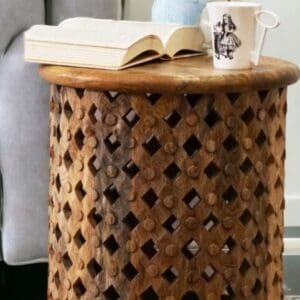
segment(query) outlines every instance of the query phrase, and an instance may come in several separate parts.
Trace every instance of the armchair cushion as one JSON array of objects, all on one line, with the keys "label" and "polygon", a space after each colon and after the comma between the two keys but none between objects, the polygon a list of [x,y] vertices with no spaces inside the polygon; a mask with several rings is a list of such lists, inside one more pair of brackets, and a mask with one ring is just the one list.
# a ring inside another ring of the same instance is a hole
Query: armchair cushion
[{"label": "armchair cushion", "polygon": [[0,39],[0,56],[2,56],[6,49],[9,45],[15,36],[25,29],[34,24],[39,23],[44,23],[44,1],[38,0],[8,0],[0,0],[0,26],[1,30]]},{"label": "armchair cushion", "polygon": [[37,72],[38,66],[33,64],[23,64],[23,34],[19,34],[16,38],[0,62],[0,167],[3,179],[2,247],[4,260],[9,264],[20,264],[47,259],[47,212],[48,188],[48,85],[40,79]]},{"label": "armchair cushion", "polygon": [[47,5],[47,24],[57,24],[63,20],[67,18],[82,16],[85,16],[99,18],[117,19],[121,18],[121,0],[48,0]]}]

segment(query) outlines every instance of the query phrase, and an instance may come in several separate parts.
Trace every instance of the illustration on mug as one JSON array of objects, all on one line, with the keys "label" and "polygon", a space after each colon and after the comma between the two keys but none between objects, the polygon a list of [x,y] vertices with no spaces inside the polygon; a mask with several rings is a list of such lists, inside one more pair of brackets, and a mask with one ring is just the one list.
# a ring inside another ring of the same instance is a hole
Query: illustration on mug
[{"label": "illustration on mug", "polygon": [[242,43],[240,39],[236,36],[235,32],[237,28],[233,21],[231,16],[228,14],[224,14],[222,18],[222,20],[215,24],[214,29],[214,37],[215,55],[217,59],[220,59],[222,55],[226,58],[233,59],[233,54],[236,49],[241,46]]}]

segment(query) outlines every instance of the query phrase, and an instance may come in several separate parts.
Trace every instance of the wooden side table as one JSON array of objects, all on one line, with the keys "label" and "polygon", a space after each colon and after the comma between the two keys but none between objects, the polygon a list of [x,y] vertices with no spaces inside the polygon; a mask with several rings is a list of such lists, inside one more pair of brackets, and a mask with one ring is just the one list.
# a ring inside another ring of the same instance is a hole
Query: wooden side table
[{"label": "wooden side table", "polygon": [[202,57],[146,65],[119,72],[55,66],[41,66],[40,75],[52,83],[50,103],[50,157],[49,236],[49,276],[48,299],[176,300],[283,299],[282,268],[283,234],[286,86],[298,80],[300,70],[289,62],[264,57],[260,66],[252,70],[229,72],[214,70],[210,59]]}]

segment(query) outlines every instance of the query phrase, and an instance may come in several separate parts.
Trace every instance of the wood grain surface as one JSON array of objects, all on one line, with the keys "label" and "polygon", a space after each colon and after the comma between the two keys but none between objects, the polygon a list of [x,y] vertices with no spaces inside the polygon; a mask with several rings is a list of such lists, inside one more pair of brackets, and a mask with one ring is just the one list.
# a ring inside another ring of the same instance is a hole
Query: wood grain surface
[{"label": "wood grain surface", "polygon": [[298,80],[300,74],[299,69],[296,65],[283,60],[272,58],[262,58],[259,66],[252,69],[246,70],[227,71],[214,69],[212,65],[212,61],[210,57],[207,56],[203,57],[198,57],[182,59],[168,62],[154,62],[129,69],[121,71],[112,71],[70,67],[64,66],[52,66],[46,65],[40,67],[40,75],[49,82],[70,87],[76,87],[97,90],[104,90],[129,92],[174,93],[172,94],[218,92],[222,91],[233,92],[238,92],[256,89],[269,89],[275,87],[288,85],[293,83]]},{"label": "wood grain surface", "polygon": [[49,207],[49,271],[48,300],[80,299],[89,300],[243,300],[278,300],[283,298],[283,272],[282,267],[283,233],[285,137],[286,91],[281,81],[278,88],[248,91],[240,93],[179,94],[117,93],[110,91],[94,91],[53,85],[50,100],[50,184]]}]

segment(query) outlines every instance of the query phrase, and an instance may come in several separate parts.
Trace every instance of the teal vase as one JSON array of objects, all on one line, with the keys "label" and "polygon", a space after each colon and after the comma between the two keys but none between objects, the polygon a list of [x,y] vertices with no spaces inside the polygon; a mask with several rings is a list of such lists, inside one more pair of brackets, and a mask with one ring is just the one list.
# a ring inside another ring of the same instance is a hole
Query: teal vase
[{"label": "teal vase", "polygon": [[154,0],[152,11],[152,21],[160,23],[176,23],[184,25],[192,25],[199,24],[200,15],[206,3],[206,0]]}]

